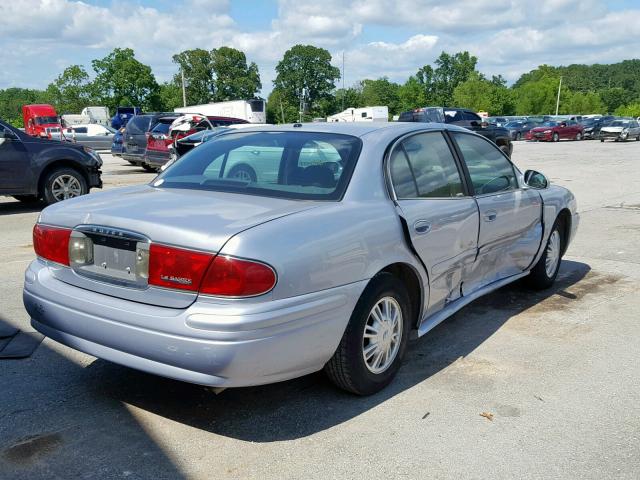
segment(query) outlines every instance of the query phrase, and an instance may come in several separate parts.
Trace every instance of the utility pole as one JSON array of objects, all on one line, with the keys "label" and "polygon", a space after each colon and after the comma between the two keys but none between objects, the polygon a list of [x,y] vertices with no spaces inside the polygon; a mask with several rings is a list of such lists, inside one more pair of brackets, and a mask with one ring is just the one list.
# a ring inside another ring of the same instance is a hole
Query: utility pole
[{"label": "utility pole", "polygon": [[342,88],[343,92],[342,93],[342,111],[346,110],[345,109],[345,73],[344,75],[345,69],[345,56],[344,51],[343,49],[342,56]]},{"label": "utility pole", "polygon": [[183,107],[186,107],[186,95],[185,84],[184,71],[182,67],[181,68],[181,73],[182,87]]},{"label": "utility pole", "polygon": [[556,107],[555,115],[557,116],[559,111],[560,95],[562,82],[562,75],[560,78],[557,96],[557,100]]}]

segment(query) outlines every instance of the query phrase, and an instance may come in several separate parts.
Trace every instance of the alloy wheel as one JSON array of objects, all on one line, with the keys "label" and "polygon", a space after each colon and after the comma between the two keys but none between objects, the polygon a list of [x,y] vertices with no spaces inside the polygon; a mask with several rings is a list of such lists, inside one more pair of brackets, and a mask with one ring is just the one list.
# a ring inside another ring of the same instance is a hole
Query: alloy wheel
[{"label": "alloy wheel", "polygon": [[76,197],[82,195],[82,188],[79,180],[72,175],[66,174],[62,174],[54,179],[51,185],[51,192],[56,201],[60,201]]}]

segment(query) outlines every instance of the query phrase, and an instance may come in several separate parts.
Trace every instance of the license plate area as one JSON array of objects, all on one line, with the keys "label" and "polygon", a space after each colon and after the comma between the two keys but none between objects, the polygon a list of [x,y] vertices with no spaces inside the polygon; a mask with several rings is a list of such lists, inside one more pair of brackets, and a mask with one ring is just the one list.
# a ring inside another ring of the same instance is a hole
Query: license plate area
[{"label": "license plate area", "polygon": [[80,226],[75,229],[70,240],[70,245],[74,245],[74,239],[80,239],[84,244],[86,251],[83,255],[75,255],[70,251],[71,266],[76,273],[96,280],[134,288],[145,288],[148,284],[148,261],[150,240],[142,235],[130,231],[98,226]]}]

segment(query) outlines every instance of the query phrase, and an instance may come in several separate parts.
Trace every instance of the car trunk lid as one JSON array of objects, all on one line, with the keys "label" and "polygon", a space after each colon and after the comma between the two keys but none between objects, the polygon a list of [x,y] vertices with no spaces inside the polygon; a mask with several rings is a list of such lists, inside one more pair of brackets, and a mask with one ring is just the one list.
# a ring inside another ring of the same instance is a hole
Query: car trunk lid
[{"label": "car trunk lid", "polygon": [[40,223],[70,228],[91,238],[93,251],[91,264],[72,268],[52,267],[55,276],[61,280],[83,288],[134,301],[176,308],[185,308],[195,300],[197,292],[164,289],[148,286],[145,278],[139,276],[135,258],[152,242],[186,249],[216,254],[230,238],[239,233],[260,224],[288,215],[314,208],[316,202],[291,200],[209,191],[156,188],[144,185],[95,194],[66,201],[47,208],[41,214]]}]

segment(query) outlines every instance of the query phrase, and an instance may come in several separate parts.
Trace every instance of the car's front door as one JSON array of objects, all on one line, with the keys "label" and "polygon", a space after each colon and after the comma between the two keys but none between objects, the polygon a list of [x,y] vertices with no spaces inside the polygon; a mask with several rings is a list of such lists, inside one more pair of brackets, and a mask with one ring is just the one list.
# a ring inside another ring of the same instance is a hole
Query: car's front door
[{"label": "car's front door", "polygon": [[478,209],[475,200],[469,195],[459,167],[451,150],[449,141],[442,132],[436,131],[411,135],[396,143],[389,157],[389,172],[396,202],[407,224],[411,243],[427,270],[430,289],[427,314],[431,314],[443,308],[445,304],[460,297],[462,285],[468,272],[473,266],[476,255],[479,219]]},{"label": "car's front door", "polygon": [[480,228],[478,240],[478,254],[472,273],[463,286],[463,293],[466,294],[480,287],[501,279],[523,272],[529,267],[539,248],[542,236],[542,202],[539,193],[535,190],[521,187],[513,165],[499,149],[485,138],[460,132],[451,132],[462,156],[480,213]]},{"label": "car's front door", "polygon": [[31,178],[30,167],[30,157],[26,148],[22,142],[14,132],[0,124],[0,192],[5,193],[22,193],[26,187],[27,181]]}]

